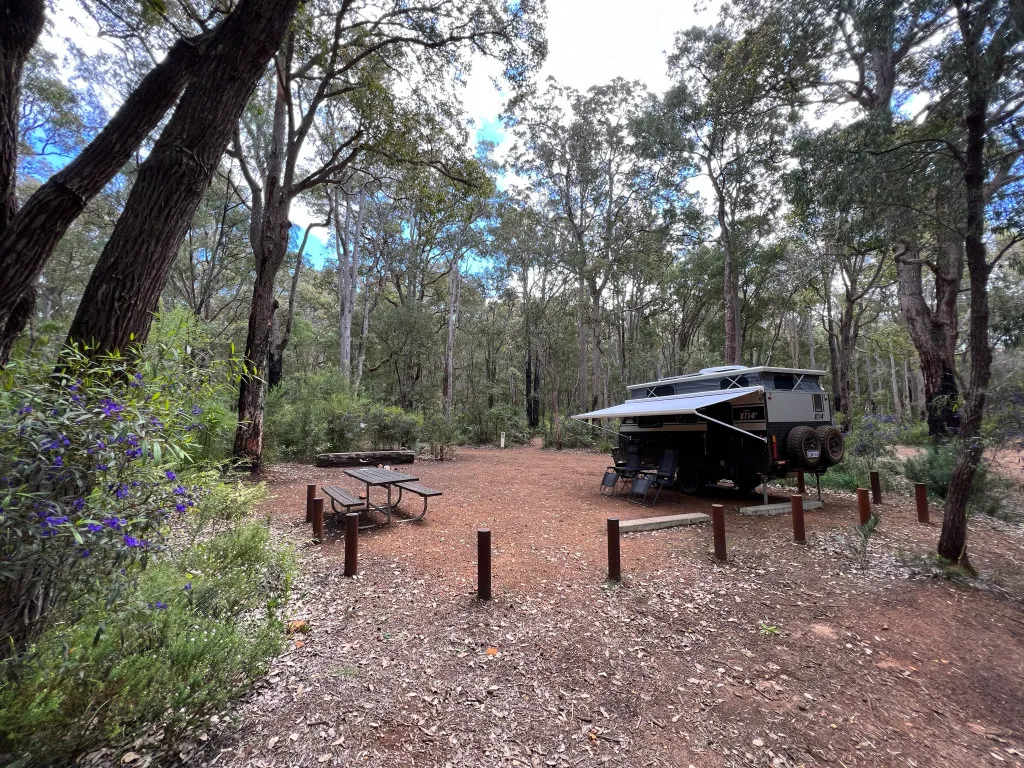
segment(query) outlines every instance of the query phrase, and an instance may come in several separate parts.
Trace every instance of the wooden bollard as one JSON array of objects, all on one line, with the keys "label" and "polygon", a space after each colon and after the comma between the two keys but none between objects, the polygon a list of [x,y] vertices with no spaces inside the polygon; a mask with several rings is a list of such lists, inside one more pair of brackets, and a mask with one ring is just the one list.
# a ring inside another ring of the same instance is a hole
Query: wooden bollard
[{"label": "wooden bollard", "polygon": [[712,504],[712,519],[714,546],[715,558],[721,562],[727,562],[727,556],[724,513],[724,506],[720,504]]},{"label": "wooden bollard", "polygon": [[478,533],[478,596],[480,600],[488,601],[492,599],[491,571],[491,530],[482,528]]},{"label": "wooden bollard", "polygon": [[312,523],[313,517],[313,502],[316,495],[316,484],[307,484],[306,503],[306,523]]},{"label": "wooden bollard", "polygon": [[313,536],[315,541],[319,543],[323,541],[324,537],[324,510],[323,512],[324,499],[318,497],[313,500],[313,510],[312,514]]},{"label": "wooden bollard", "polygon": [[872,497],[872,503],[877,505],[882,503],[882,497],[879,472],[872,470],[870,473],[870,482]]},{"label": "wooden bollard", "polygon": [[803,496],[795,494],[791,496],[791,505],[794,541],[801,544],[806,543],[805,534]]},{"label": "wooden bollard", "polygon": [[354,577],[357,573],[358,547],[359,513],[353,512],[345,514],[345,550],[344,573],[345,577]]},{"label": "wooden bollard", "polygon": [[926,485],[923,483],[915,483],[915,493],[918,522],[925,525],[929,524],[929,510]]},{"label": "wooden bollard", "polygon": [[619,526],[619,519],[615,518],[607,518],[607,524],[608,546],[608,579],[612,581],[621,581],[620,533]]},{"label": "wooden bollard", "polygon": [[858,488],[857,493],[859,516],[859,521],[862,526],[869,521],[871,514],[871,507],[867,489],[863,488]]},{"label": "wooden bollard", "polygon": [[797,485],[798,493],[802,495],[806,493],[805,476],[803,471],[797,471]]}]

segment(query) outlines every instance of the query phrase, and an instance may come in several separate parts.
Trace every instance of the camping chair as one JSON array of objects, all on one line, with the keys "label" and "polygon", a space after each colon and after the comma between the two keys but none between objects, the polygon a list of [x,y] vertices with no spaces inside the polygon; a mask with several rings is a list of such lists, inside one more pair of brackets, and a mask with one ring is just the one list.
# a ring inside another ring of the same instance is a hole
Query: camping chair
[{"label": "camping chair", "polygon": [[[676,449],[664,449],[658,469],[654,472],[644,471],[632,482],[628,499],[630,502],[653,507],[657,501],[663,488],[674,484],[678,461]],[[647,503],[648,495],[653,487],[654,495],[649,505]]]},{"label": "camping chair", "polygon": [[600,492],[604,493],[608,488],[608,495],[615,495],[615,487],[619,480],[623,480],[623,489],[627,482],[631,483],[638,475],[640,471],[640,449],[638,443],[628,443],[626,451],[626,457],[623,462],[613,451],[613,458],[615,465],[607,468],[602,479]]}]

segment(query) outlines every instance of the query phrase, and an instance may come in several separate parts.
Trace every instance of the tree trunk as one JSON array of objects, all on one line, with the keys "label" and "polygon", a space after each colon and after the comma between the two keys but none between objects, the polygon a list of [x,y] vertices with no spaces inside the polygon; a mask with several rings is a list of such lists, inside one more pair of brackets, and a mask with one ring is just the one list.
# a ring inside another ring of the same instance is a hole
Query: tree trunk
[{"label": "tree trunk", "polygon": [[456,332],[457,328],[461,293],[461,277],[459,265],[457,261],[453,264],[450,276],[450,291],[447,336],[444,369],[443,392],[443,412],[445,419],[451,421],[454,397]]},{"label": "tree trunk", "polygon": [[816,369],[815,352],[815,340],[814,331],[813,314],[809,314],[807,319],[808,339],[809,369]]},{"label": "tree trunk", "polygon": [[17,210],[17,158],[18,154],[21,82],[24,65],[44,26],[46,6],[43,0],[0,0],[0,233],[4,232],[13,220]]},{"label": "tree trunk", "polygon": [[[260,76],[280,43],[299,0],[244,0],[217,31],[221,38],[200,65],[192,82],[188,85],[172,117],[143,164],[125,206],[93,272],[69,332],[69,342],[90,345],[89,353],[95,355],[126,348],[130,343],[144,344],[157,302],[191,220],[227,146],[242,111]],[[272,291],[263,336],[267,340],[258,361],[265,366],[269,349],[269,315],[272,310]]]},{"label": "tree trunk", "polygon": [[[966,228],[964,238],[964,249],[970,282],[968,337],[970,362],[960,424],[961,451],[948,487],[938,554],[948,560],[969,566],[967,551],[967,511],[971,487],[982,456],[983,444],[980,438],[981,424],[991,372],[992,352],[989,342],[988,280],[990,272],[985,245],[986,119],[988,106],[987,89],[995,86],[986,82],[989,75],[983,53],[978,50],[982,41],[972,37],[975,20],[961,5],[958,9],[966,49],[968,93],[965,118],[966,138],[964,153],[963,179],[966,201]],[[983,12],[975,7],[973,14]]]},{"label": "tree trunk", "polygon": [[899,382],[894,354],[890,352],[891,381],[894,413],[901,421],[903,417],[903,410],[899,392]]},{"label": "tree trunk", "polygon": [[955,357],[958,334],[957,300],[961,284],[963,265],[962,244],[951,243],[947,235],[940,240],[933,273],[935,280],[935,308],[930,307],[924,297],[922,274],[922,261],[915,250],[908,250],[897,257],[898,286],[897,291],[901,310],[907,324],[908,332],[919,356],[925,385],[925,405],[930,435],[935,439],[955,432],[957,421],[958,387],[955,372]]},{"label": "tree trunk", "polygon": [[354,234],[350,232],[349,225],[351,210],[351,205],[347,201],[344,231],[340,229],[340,218],[335,210],[336,248],[339,264],[338,294],[339,298],[339,364],[342,381],[347,385],[351,383],[352,371],[352,324],[357,293],[358,272],[360,260],[360,246],[362,235],[365,206],[365,188],[361,186]]},{"label": "tree trunk", "polygon": [[[229,29],[226,20],[212,32],[195,38],[178,41],[168,52],[164,59],[147,74],[104,128],[73,160],[32,194],[7,228],[0,228],[0,366],[6,361],[12,343],[27,322],[33,287],[48,259],[70,225],[81,213],[89,202],[114,177],[174,103],[212,43],[225,40]],[[245,6],[243,2],[230,18],[242,12]]]}]

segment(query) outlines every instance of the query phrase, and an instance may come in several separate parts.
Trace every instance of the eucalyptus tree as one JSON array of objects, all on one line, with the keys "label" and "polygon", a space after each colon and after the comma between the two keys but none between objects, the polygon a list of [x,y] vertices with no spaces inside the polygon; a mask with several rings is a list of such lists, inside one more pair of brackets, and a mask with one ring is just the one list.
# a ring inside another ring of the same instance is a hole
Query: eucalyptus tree
[{"label": "eucalyptus tree", "polygon": [[564,267],[574,275],[578,289],[579,404],[588,408],[597,403],[607,389],[606,352],[602,343],[606,291],[628,253],[642,250],[649,233],[663,227],[673,204],[660,162],[639,152],[634,128],[653,100],[638,84],[618,79],[582,93],[550,81],[543,92],[535,95],[508,121],[517,140],[510,166],[531,184],[541,206],[560,235]]},{"label": "eucalyptus tree", "polygon": [[264,384],[262,376],[270,350],[270,330],[273,322],[275,281],[287,249],[291,201],[324,185],[347,184],[360,154],[383,156],[397,162],[455,167],[449,172],[459,175],[455,137],[459,126],[458,100],[448,85],[454,70],[468,65],[468,55],[475,51],[502,61],[507,81],[517,89],[544,56],[539,7],[530,2],[509,6],[488,0],[464,4],[451,0],[424,6],[392,0],[383,4],[348,0],[342,3],[316,2],[305,5],[274,63],[270,74],[235,138],[233,153],[240,161],[252,208],[251,244],[256,256],[256,275],[245,355],[248,370],[242,381],[238,398],[239,425],[235,441],[235,455],[258,468],[261,454]]},{"label": "eucalyptus tree", "polygon": [[711,204],[723,266],[724,362],[732,364],[742,361],[741,276],[763,240],[770,235],[781,199],[777,184],[794,116],[792,105],[797,92],[792,83],[806,76],[799,59],[785,56],[774,26],[766,22],[746,33],[725,18],[713,27],[689,29],[678,34],[668,61],[675,82],[646,121],[650,150],[673,161],[681,178],[700,174],[711,186]]}]

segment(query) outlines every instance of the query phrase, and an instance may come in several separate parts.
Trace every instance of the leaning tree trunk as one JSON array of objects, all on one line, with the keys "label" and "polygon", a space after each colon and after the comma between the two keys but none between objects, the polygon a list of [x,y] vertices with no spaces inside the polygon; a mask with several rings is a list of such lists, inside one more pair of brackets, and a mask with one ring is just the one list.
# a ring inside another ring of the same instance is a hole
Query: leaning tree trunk
[{"label": "leaning tree trunk", "polygon": [[81,213],[87,204],[115,175],[175,102],[210,44],[224,38],[226,21],[210,33],[177,42],[158,65],[147,74],[104,128],[73,160],[32,194],[6,229],[0,228],[0,366],[5,362],[11,345],[28,321],[33,286],[50,256],[69,226]]},{"label": "leaning tree trunk", "polygon": [[967,552],[967,513],[971,487],[982,457],[981,424],[991,372],[992,352],[989,342],[988,282],[990,270],[987,260],[985,240],[985,158],[987,100],[981,83],[974,82],[965,117],[966,135],[963,176],[966,199],[965,255],[970,282],[970,292],[968,336],[970,363],[961,412],[960,428],[961,450],[947,490],[942,528],[937,553],[951,562],[958,562],[969,567]]},{"label": "leaning tree trunk", "polygon": [[[18,153],[21,81],[25,61],[43,28],[45,19],[45,3],[41,0],[0,0],[0,238],[5,234],[14,220],[17,212],[17,157]],[[0,291],[0,366],[7,362],[12,344],[34,311],[35,296],[30,284],[14,292]]]},{"label": "leaning tree trunk", "polygon": [[454,398],[455,368],[456,335],[461,296],[461,277],[459,265],[456,261],[452,269],[450,281],[450,292],[447,337],[444,368],[443,393],[443,412],[445,419],[450,421],[452,415]]},{"label": "leaning tree trunk", "polygon": [[244,106],[278,46],[298,5],[298,0],[242,0],[218,31],[219,39],[201,63],[165,129],[142,165],[125,207],[89,281],[69,333],[69,342],[89,345],[89,354],[100,354],[144,343],[160,296],[185,233],[233,133]]}]

